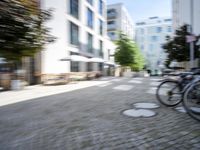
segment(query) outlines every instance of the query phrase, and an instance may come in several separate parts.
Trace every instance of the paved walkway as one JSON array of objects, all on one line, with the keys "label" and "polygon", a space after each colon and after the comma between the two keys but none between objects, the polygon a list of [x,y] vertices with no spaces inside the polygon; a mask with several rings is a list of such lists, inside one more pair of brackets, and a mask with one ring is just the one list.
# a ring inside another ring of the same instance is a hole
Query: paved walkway
[{"label": "paved walkway", "polygon": [[[157,114],[152,117],[130,117],[123,115],[123,110],[135,109],[135,103],[140,102],[151,102],[160,105],[155,98],[155,88],[158,83],[156,78],[135,78],[131,79],[125,78],[119,78],[107,79],[105,78],[94,82],[93,86],[72,91],[43,97],[2,106],[0,108],[0,150],[53,150],[57,149],[62,150],[134,150],[200,150],[200,123],[191,118],[185,113],[179,112],[172,108],[167,108],[163,106],[156,108],[149,109]],[[1,97],[1,102],[3,97]]]},{"label": "paved walkway", "polygon": [[15,103],[29,100],[42,97],[58,94],[68,92],[85,88],[90,87],[96,85],[104,84],[108,82],[109,81],[80,81],[82,82],[78,82],[70,83],[65,85],[49,86],[38,85],[32,86],[27,86],[22,90],[16,91],[12,91],[0,92],[0,106],[2,106]]}]

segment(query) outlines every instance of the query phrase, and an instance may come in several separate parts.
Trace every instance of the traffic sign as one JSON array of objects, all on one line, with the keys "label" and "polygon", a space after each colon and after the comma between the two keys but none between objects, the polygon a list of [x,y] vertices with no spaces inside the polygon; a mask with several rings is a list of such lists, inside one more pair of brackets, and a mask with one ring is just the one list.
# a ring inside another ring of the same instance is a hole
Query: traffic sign
[{"label": "traffic sign", "polygon": [[186,42],[189,43],[196,41],[196,36],[194,35],[187,35],[186,38]]}]

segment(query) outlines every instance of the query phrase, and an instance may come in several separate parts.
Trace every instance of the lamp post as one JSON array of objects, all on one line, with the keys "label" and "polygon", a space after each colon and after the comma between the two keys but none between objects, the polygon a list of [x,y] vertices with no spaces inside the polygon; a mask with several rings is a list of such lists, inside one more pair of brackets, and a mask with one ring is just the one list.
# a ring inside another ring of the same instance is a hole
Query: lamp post
[{"label": "lamp post", "polygon": [[[190,69],[194,67],[194,42],[192,42],[194,41],[190,42]],[[191,0],[190,11],[190,18],[191,16],[190,21],[190,33],[193,34],[193,20],[194,22],[193,18],[193,14],[194,16],[193,11],[194,2],[195,1]]]}]

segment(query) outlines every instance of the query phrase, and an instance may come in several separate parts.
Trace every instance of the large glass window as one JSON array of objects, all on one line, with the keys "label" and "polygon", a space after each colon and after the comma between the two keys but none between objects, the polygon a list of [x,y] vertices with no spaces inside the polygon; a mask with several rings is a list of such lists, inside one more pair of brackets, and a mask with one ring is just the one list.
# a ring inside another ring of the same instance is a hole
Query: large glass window
[{"label": "large glass window", "polygon": [[87,44],[88,48],[88,52],[92,53],[93,51],[93,36],[92,35],[88,33],[88,46]]},{"label": "large glass window", "polygon": [[93,71],[93,64],[94,63],[90,62],[88,64],[87,70],[89,71]]},{"label": "large glass window", "polygon": [[92,6],[93,4],[93,0],[87,0],[89,4],[90,3]]},{"label": "large glass window", "polygon": [[87,16],[87,25],[91,28],[93,28],[93,13],[88,7]]},{"label": "large glass window", "polygon": [[172,27],[170,26],[167,27],[167,32],[172,32]]},{"label": "large glass window", "polygon": [[72,61],[71,64],[71,72],[79,72],[79,62],[76,62]]},{"label": "large glass window", "polygon": [[79,0],[70,0],[70,14],[76,18],[79,18]]},{"label": "large glass window", "polygon": [[158,37],[156,36],[151,36],[151,41],[154,42],[158,41]]},{"label": "large glass window", "polygon": [[103,35],[103,21],[99,19],[99,34],[102,35]]},{"label": "large glass window", "polygon": [[77,46],[79,45],[79,31],[78,26],[71,22],[70,23],[70,43]]},{"label": "large glass window", "polygon": [[103,1],[101,0],[99,0],[99,12],[102,16],[103,14]]},{"label": "large glass window", "polygon": [[162,27],[158,27],[156,28],[157,32],[157,33],[161,33],[162,31]]},{"label": "large glass window", "polygon": [[103,43],[100,39],[99,44],[99,56],[102,57],[103,57]]}]

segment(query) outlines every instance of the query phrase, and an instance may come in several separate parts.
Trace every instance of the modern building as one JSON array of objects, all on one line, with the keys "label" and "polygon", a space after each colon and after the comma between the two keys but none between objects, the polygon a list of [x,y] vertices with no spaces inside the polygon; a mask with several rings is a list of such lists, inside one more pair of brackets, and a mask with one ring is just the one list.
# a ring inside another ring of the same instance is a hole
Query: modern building
[{"label": "modern building", "polygon": [[[190,25],[190,32],[195,35],[200,35],[200,0],[172,0],[173,14],[173,26],[174,30],[178,29],[181,26],[185,24]],[[184,68],[188,69],[192,67],[198,67],[200,64],[200,60],[196,59],[196,60],[188,62],[185,62],[179,63],[179,65],[184,67]],[[198,43],[200,44],[200,40]]]},{"label": "modern building", "polygon": [[108,5],[107,12],[107,25],[108,35],[110,38],[110,39],[114,41],[118,39],[118,31],[122,31],[123,33],[127,35],[132,39],[134,39],[134,25],[132,20],[127,10],[124,6],[123,3],[118,3],[116,4]]},{"label": "modern building", "polygon": [[107,34],[106,15],[106,0],[57,0],[59,1],[51,0],[42,0],[41,7],[44,9],[53,8],[53,19],[47,23],[47,27],[51,28],[51,34],[57,38],[55,42],[51,44],[46,45],[45,49],[42,54],[41,62],[42,66],[42,74],[56,74],[72,72],[102,71],[104,67],[105,63],[111,64],[108,59],[108,51],[111,49],[106,44],[108,40]]},{"label": "modern building", "polygon": [[162,50],[162,46],[166,41],[166,36],[171,36],[173,31],[172,28],[172,19],[169,17],[160,18],[158,17],[151,17],[151,18],[141,21],[137,22],[136,25],[136,42],[144,55],[146,59],[146,66],[147,70],[150,70],[152,74],[156,74],[160,72],[163,69],[165,60],[166,59],[166,55],[163,49]]},{"label": "modern building", "polygon": [[200,34],[200,0],[172,0],[173,12],[173,26],[175,30],[181,26],[185,24],[192,25],[192,27],[193,33],[197,35]]}]

